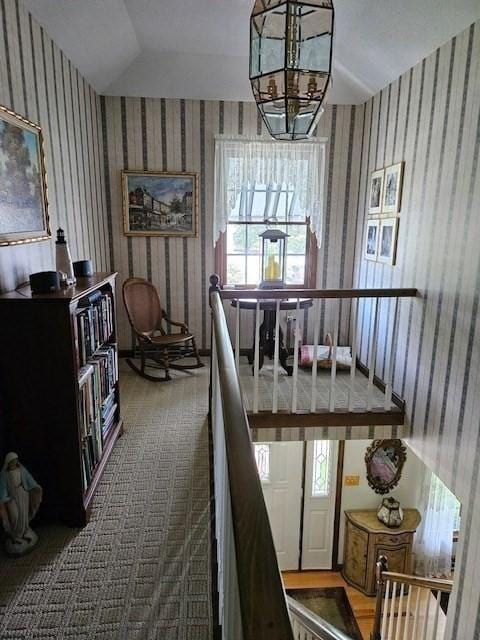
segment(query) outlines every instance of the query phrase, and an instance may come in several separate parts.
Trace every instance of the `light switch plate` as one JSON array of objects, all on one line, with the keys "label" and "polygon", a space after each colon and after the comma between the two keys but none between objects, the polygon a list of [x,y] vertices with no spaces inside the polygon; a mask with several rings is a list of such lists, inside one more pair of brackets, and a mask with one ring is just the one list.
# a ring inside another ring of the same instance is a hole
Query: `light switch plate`
[{"label": "light switch plate", "polygon": [[358,486],[359,484],[359,475],[346,475],[345,478],[345,486]]}]

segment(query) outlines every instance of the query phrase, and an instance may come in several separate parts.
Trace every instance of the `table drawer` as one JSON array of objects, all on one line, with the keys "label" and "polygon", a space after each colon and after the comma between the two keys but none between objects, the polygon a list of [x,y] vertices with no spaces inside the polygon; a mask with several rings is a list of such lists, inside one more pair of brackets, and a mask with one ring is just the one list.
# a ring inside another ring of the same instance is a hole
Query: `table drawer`
[{"label": "table drawer", "polygon": [[378,544],[395,546],[399,544],[408,544],[411,540],[412,534],[407,532],[408,533],[390,534],[378,534],[376,537],[376,543]]}]

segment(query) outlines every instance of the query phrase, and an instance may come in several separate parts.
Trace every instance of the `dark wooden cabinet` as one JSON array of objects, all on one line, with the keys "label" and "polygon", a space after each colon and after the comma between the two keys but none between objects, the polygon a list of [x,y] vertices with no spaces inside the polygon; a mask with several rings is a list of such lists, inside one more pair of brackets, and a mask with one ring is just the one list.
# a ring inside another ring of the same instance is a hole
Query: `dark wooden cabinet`
[{"label": "dark wooden cabinet", "polygon": [[115,442],[122,430],[119,393],[118,375],[109,379],[109,428],[102,437],[94,460],[87,475],[85,471],[86,439],[83,414],[81,385],[85,375],[82,359],[78,316],[101,298],[108,299],[108,329],[92,348],[94,359],[102,349],[117,359],[115,312],[115,273],[98,273],[89,278],[78,278],[76,285],[54,293],[32,295],[29,286],[0,296],[0,420],[2,455],[13,450],[45,491],[39,517],[46,520],[61,520],[72,526],[83,526],[88,521],[92,500],[100,477]]},{"label": "dark wooden cabinet", "polygon": [[414,509],[404,509],[404,519],[402,525],[398,528],[388,528],[378,520],[376,510],[351,510],[345,511],[346,521],[344,555],[344,560],[342,573],[345,580],[365,593],[372,596],[376,594],[376,579],[375,572],[377,559],[382,555],[387,557],[389,571],[401,573],[412,573],[412,546],[414,533],[420,522],[420,513]]}]

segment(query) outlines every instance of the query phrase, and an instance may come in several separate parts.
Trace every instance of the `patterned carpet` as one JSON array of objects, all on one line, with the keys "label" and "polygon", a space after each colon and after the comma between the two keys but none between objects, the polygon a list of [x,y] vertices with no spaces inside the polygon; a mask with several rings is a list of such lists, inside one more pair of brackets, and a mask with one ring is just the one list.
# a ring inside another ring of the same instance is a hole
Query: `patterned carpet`
[{"label": "patterned carpet", "polygon": [[210,521],[207,420],[208,392],[208,368],[200,369],[191,375],[179,373],[171,383],[157,384],[144,381],[123,366],[121,377],[122,414],[125,422],[125,435],[116,443],[96,495],[91,522],[81,531],[59,526],[36,527],[40,542],[31,554],[19,559],[10,559],[0,552],[0,639],[39,639],[206,640],[212,637],[210,574]]},{"label": "patterned carpet", "polygon": [[[259,374],[259,410],[271,411],[273,403],[272,397],[273,393],[274,368],[272,362],[267,359]],[[297,394],[297,410],[309,411],[311,403],[312,381],[311,369],[304,369],[298,368]],[[241,357],[240,362],[240,376],[244,400],[247,411],[253,411],[254,383],[254,378],[251,365],[248,364],[246,357]],[[278,410],[290,410],[292,405],[293,377],[289,377],[283,369],[279,366],[278,385]],[[327,410],[329,406],[331,375],[331,371],[318,368],[316,384],[317,396],[317,410]],[[348,396],[350,384],[350,371],[338,370],[336,374],[335,395],[335,409],[348,410]],[[353,400],[354,410],[365,411],[367,407],[368,387],[368,379],[358,369],[355,373]],[[372,409],[383,409],[385,400],[384,395],[377,387],[373,386],[372,391]],[[391,407],[396,406],[390,402]],[[289,359],[292,364],[294,359]]]}]

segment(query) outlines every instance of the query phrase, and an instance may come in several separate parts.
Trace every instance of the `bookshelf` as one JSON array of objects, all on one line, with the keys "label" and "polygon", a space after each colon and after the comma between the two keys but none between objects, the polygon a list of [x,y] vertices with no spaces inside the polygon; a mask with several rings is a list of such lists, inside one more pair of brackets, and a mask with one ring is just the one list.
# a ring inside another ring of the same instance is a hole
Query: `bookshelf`
[{"label": "bookshelf", "polygon": [[0,296],[0,432],[1,456],[13,449],[45,491],[39,517],[46,520],[61,520],[72,526],[83,526],[88,522],[93,496],[115,442],[123,430],[120,409],[118,374],[118,354],[115,317],[115,273],[96,273],[93,277],[77,279],[76,285],[48,294],[32,294],[28,286]]}]

